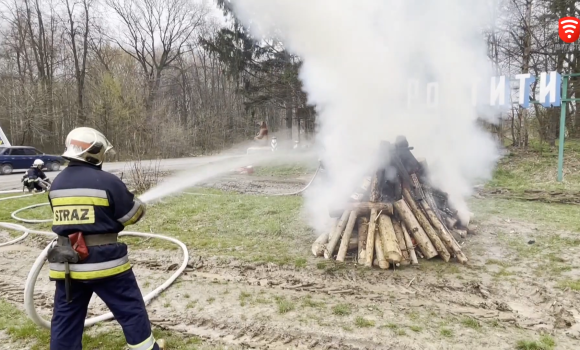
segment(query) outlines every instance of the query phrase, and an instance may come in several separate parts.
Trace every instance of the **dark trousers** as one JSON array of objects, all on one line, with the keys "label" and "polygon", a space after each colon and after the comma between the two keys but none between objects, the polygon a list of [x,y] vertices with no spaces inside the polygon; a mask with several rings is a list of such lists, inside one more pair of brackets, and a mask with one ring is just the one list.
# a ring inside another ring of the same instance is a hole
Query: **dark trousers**
[{"label": "dark trousers", "polygon": [[[146,308],[133,271],[130,270],[119,275],[100,280],[86,281],[72,280],[70,291],[72,301],[69,305],[66,300],[64,281],[60,280],[56,281],[56,288],[51,328],[50,350],[82,350],[82,338],[87,309],[93,292],[103,300],[111,311],[123,330],[127,343],[131,345],[138,345],[151,336],[151,327]],[[151,350],[160,350],[156,343]]]},{"label": "dark trousers", "polygon": [[32,182],[29,182],[25,183],[25,185],[29,191],[35,190],[40,191],[44,190],[44,189],[40,184],[38,181],[34,182],[30,181]]}]

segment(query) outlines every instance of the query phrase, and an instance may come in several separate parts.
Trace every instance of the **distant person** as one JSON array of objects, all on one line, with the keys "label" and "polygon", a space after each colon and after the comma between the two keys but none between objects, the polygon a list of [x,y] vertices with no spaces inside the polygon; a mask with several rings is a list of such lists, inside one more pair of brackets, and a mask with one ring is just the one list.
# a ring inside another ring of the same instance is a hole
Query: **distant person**
[{"label": "distant person", "polygon": [[268,146],[268,129],[264,120],[260,123],[257,125],[261,127],[260,128],[257,134],[254,138],[254,140],[258,142],[264,146]]},{"label": "distant person", "polygon": [[22,179],[23,185],[27,188],[29,192],[35,191],[36,192],[41,192],[45,190],[46,186],[41,183],[41,180],[50,184],[50,180],[45,174],[42,170],[44,163],[41,159],[36,159],[30,169],[28,169]]}]

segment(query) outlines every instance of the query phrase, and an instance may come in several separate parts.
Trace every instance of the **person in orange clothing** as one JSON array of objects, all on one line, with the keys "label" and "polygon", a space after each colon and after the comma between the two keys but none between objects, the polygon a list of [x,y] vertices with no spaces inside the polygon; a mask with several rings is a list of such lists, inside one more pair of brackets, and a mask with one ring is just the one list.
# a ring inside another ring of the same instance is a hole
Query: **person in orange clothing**
[{"label": "person in orange clothing", "polygon": [[268,129],[264,120],[262,122],[257,124],[260,126],[260,130],[254,138],[254,140],[260,143],[261,145],[266,146],[268,145]]}]

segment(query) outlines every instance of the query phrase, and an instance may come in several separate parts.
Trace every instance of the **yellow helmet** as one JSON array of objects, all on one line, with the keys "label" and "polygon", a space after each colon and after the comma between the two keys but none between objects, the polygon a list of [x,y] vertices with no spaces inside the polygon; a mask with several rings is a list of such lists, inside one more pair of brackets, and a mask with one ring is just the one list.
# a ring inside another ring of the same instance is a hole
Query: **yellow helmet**
[{"label": "yellow helmet", "polygon": [[92,128],[86,127],[80,127],[72,130],[68,135],[65,142],[65,151],[62,155],[62,157],[70,160],[76,160],[81,161],[98,166],[102,164],[106,153],[115,154],[115,152],[112,145],[102,133]]}]

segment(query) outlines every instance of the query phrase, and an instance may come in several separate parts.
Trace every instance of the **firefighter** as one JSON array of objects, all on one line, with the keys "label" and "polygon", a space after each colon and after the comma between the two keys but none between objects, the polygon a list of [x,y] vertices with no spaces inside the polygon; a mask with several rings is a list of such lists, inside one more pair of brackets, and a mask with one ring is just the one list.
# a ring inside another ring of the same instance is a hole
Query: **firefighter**
[{"label": "firefighter", "polygon": [[42,170],[44,163],[41,159],[35,159],[30,169],[28,169],[22,179],[23,185],[27,188],[29,192],[35,191],[36,192],[40,192],[45,191],[46,187],[41,181],[45,182],[50,184],[50,180],[45,174]]},{"label": "firefighter", "polygon": [[61,155],[69,161],[69,165],[54,179],[49,192],[49,199],[53,214],[52,230],[58,235],[57,241],[48,252],[49,278],[56,283],[51,329],[50,350],[82,350],[82,338],[88,305],[93,292],[103,300],[123,329],[126,341],[131,350],[165,350],[164,340],[156,341],[153,335],[145,304],[127,255],[127,245],[118,241],[118,234],[127,226],[137,223],[145,214],[146,206],[129,191],[124,183],[114,175],[101,169],[105,155],[114,153],[113,147],[103,134],[93,128],[81,127],[73,130],[67,135],[65,152]]}]

